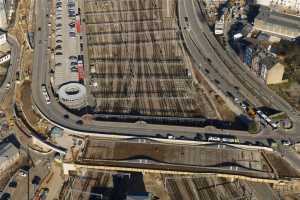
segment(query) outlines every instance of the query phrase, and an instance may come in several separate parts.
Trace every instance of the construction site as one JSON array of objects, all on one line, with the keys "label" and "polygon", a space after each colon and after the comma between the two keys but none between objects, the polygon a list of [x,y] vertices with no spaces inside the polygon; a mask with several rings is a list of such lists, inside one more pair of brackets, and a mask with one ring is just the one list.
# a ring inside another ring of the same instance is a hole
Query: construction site
[{"label": "construction site", "polygon": [[192,64],[183,46],[177,21],[176,10],[176,0],[137,0],[107,1],[85,0],[84,5],[85,32],[87,40],[87,50],[88,54],[90,91],[95,102],[95,112],[100,113],[182,117],[202,117],[217,118],[216,112],[204,92],[199,91],[199,83],[195,78],[192,67]]}]

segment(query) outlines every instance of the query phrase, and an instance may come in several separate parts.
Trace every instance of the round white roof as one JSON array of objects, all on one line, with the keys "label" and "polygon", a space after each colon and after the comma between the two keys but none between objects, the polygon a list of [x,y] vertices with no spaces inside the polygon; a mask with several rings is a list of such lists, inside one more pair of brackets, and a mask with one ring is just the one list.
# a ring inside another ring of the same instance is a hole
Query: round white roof
[{"label": "round white roof", "polygon": [[58,93],[59,97],[65,99],[74,100],[79,99],[85,96],[86,94],[86,87],[83,85],[79,83],[69,83],[64,85],[59,88]]}]

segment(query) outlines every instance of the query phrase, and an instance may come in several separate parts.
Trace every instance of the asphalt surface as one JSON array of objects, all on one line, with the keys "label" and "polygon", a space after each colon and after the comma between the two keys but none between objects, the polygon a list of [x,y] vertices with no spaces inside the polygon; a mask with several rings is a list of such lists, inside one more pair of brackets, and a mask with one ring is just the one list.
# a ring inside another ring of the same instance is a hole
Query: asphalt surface
[{"label": "asphalt surface", "polygon": [[[49,11],[48,1],[44,0],[39,0],[37,4],[35,12],[36,20],[35,43],[34,61],[32,75],[32,91],[33,101],[35,105],[45,118],[63,128],[79,134],[87,134],[91,133],[96,134],[107,133],[107,134],[130,135],[153,136],[159,134],[164,137],[171,133],[173,135],[177,137],[185,135],[192,140],[198,132],[207,132],[207,129],[194,127],[173,126],[163,125],[156,125],[141,123],[104,122],[102,121],[91,121],[87,124],[81,124],[75,123],[82,118],[67,112],[55,99],[50,87],[50,79],[48,61],[47,55],[49,54],[48,49],[48,27],[47,25],[49,20],[46,15]],[[204,62],[203,56],[198,53],[198,48],[202,48],[202,51],[215,55],[206,43],[194,37],[195,34],[188,34],[198,45],[195,46],[191,40],[186,40],[187,32],[183,31],[187,45],[192,55],[193,59],[200,63]],[[270,138],[280,139],[284,137],[279,134],[269,133],[257,135],[253,135],[240,131],[218,130],[220,131],[209,131],[209,133],[221,133],[235,135],[242,139],[249,140],[263,139]],[[203,32],[199,27],[203,26],[194,16],[196,11],[194,9],[192,1],[179,1],[180,18],[189,14],[195,20],[189,21],[197,31]],[[224,82],[218,86],[222,91],[226,91],[227,87],[231,89],[235,85],[239,83],[229,71],[223,66],[221,61],[218,61],[218,58],[212,57],[212,60],[218,62],[216,65],[220,64],[220,67],[225,69],[220,74],[216,68],[216,74],[228,81],[228,87]],[[47,87],[51,101],[51,104],[47,105],[41,91],[41,85],[45,83]],[[245,89],[245,95],[250,97],[252,93]],[[63,117],[68,113],[68,118]],[[242,83],[239,87],[243,88]],[[226,77],[222,76],[226,73]]]},{"label": "asphalt surface", "polygon": [[[179,16],[179,23],[182,29],[184,41],[191,56],[198,65],[202,72],[213,82],[225,93],[229,91],[235,96],[242,100],[247,100],[255,106],[262,106],[267,103],[273,108],[283,111],[291,118],[294,123],[295,130],[299,130],[300,126],[300,112],[291,107],[288,103],[276,94],[270,89],[262,81],[249,71],[239,59],[230,57],[218,42],[212,32],[211,32],[203,15],[201,1],[198,2],[193,0],[187,1],[180,0],[178,4]],[[204,70],[209,69],[209,74]],[[208,64],[208,59],[210,60],[209,65]],[[238,91],[235,87],[239,87]],[[219,82],[217,84],[215,80]]]},{"label": "asphalt surface", "polygon": [[[10,45],[11,49],[11,56],[10,65],[7,72],[5,79],[2,84],[0,88],[0,102],[4,102],[3,101],[7,94],[10,90],[15,88],[15,76],[17,71],[19,67],[20,53],[20,46],[17,40],[12,36],[8,34],[7,36],[7,40]],[[10,83],[10,87],[8,88],[7,89],[7,84]]]}]

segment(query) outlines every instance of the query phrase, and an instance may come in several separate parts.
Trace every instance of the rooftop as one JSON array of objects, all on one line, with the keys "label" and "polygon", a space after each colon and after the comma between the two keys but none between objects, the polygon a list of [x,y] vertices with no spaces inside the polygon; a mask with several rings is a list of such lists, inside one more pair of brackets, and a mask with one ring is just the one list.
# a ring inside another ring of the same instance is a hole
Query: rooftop
[{"label": "rooftop", "polygon": [[145,192],[143,193],[131,193],[127,195],[126,200],[150,200],[151,198],[151,197],[150,193]]},{"label": "rooftop", "polygon": [[0,143],[0,163],[3,162],[9,158],[15,155],[19,152],[17,148],[11,143]]},{"label": "rooftop", "polygon": [[256,19],[268,22],[269,23],[275,24],[291,28],[300,30],[300,17],[293,16],[276,12],[277,11],[272,10],[269,8],[264,6],[260,6],[259,13],[256,18]]},{"label": "rooftop", "polygon": [[277,63],[277,59],[273,56],[265,56],[267,57],[263,58],[261,62],[263,63],[261,64],[263,64],[268,68],[266,69],[270,69]]}]

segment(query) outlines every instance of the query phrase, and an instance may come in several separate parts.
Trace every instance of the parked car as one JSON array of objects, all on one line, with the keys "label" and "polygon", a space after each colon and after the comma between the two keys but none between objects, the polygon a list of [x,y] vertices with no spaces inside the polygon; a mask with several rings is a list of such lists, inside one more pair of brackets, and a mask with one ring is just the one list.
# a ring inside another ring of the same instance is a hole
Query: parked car
[{"label": "parked car", "polygon": [[5,193],[1,196],[1,200],[10,200],[11,198],[11,197],[10,193]]},{"label": "parked car", "polygon": [[76,36],[75,32],[69,32],[69,36],[73,38]]},{"label": "parked car", "polygon": [[288,140],[283,140],[281,141],[282,145],[286,146],[290,146],[291,144],[292,143]]},{"label": "parked car", "polygon": [[75,56],[69,56],[69,59],[72,60],[77,60],[77,57]]},{"label": "parked car", "polygon": [[9,187],[14,188],[18,187],[17,186],[17,182],[16,181],[12,181],[9,183]]},{"label": "parked car", "polygon": [[38,176],[34,176],[34,178],[32,180],[32,184],[36,185],[40,185],[39,184],[41,180],[42,179]]}]

